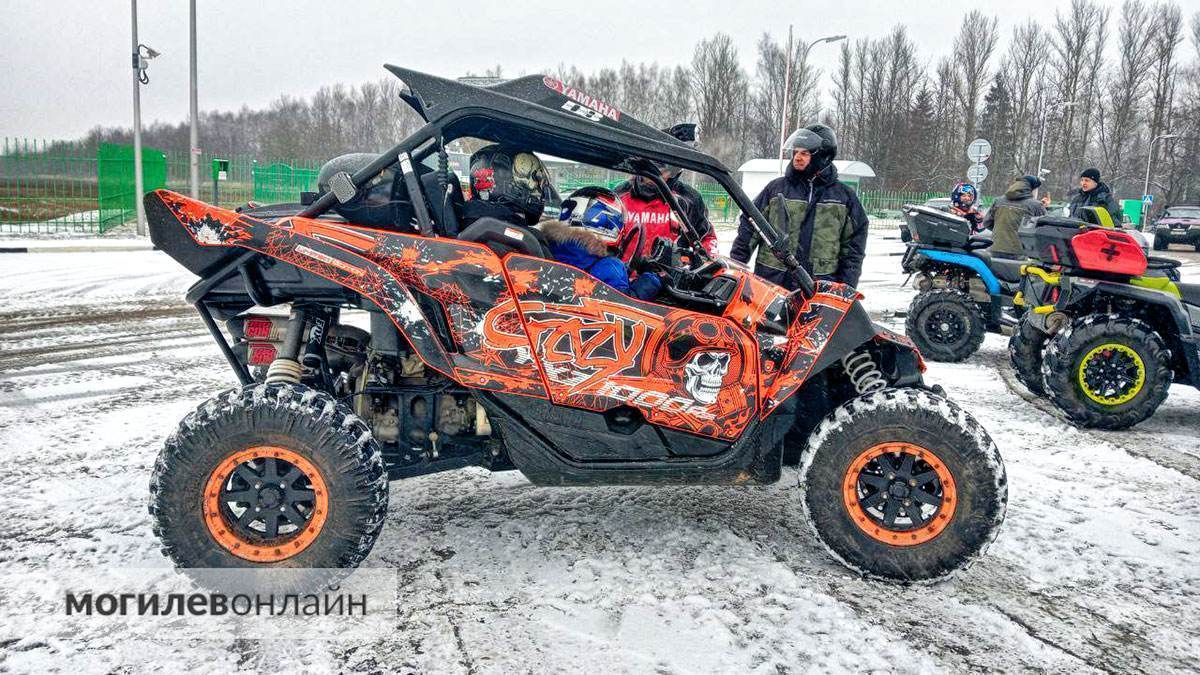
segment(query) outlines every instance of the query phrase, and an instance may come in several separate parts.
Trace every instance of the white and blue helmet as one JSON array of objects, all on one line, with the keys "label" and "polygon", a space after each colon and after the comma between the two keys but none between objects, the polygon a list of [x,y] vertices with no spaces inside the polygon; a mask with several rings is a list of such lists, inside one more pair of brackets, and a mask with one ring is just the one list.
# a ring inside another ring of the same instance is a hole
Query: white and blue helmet
[{"label": "white and blue helmet", "polygon": [[585,228],[599,239],[610,246],[618,245],[624,226],[625,218],[625,209],[623,203],[615,192],[609,189],[598,187],[585,187],[577,190],[562,202],[562,209],[558,219],[572,226]]}]

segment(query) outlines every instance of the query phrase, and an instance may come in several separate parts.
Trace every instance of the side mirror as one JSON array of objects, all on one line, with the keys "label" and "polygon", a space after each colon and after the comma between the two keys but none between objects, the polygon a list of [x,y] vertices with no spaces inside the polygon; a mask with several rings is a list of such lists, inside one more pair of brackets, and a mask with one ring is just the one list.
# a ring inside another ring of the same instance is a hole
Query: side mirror
[{"label": "side mirror", "polygon": [[680,123],[663,130],[670,135],[683,142],[695,142],[698,137],[696,123]]}]

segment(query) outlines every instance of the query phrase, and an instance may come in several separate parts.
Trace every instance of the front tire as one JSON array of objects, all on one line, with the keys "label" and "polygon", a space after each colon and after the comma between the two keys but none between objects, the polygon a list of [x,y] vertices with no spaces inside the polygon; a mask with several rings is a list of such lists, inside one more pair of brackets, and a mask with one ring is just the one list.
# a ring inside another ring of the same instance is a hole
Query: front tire
[{"label": "front tire", "polygon": [[1050,399],[1073,422],[1084,427],[1115,430],[1129,428],[1150,417],[1166,398],[1172,378],[1168,350],[1161,337],[1148,325],[1140,320],[1112,315],[1093,315],[1076,320],[1064,331],[1048,342],[1042,367],[1043,377]]},{"label": "front tire", "polygon": [[967,293],[954,289],[938,289],[918,294],[911,303],[906,320],[906,332],[924,357],[934,361],[947,362],[960,362],[976,352],[984,340],[985,326],[978,306]]},{"label": "front tire", "polygon": [[380,450],[364,422],[330,396],[305,386],[275,383],[228,391],[200,405],[182,421],[161,452],[152,474],[150,513],[165,554],[180,568],[309,568],[312,576],[295,576],[311,588],[337,580],[337,569],[353,569],[368,555],[382,528],[387,506],[388,484]]},{"label": "front tire", "polygon": [[947,399],[922,389],[888,389],[858,397],[840,406],[823,421],[809,438],[801,471],[805,508],[815,534],[832,554],[850,568],[866,575],[900,581],[923,581],[943,578],[970,565],[994,539],[1005,514],[1008,486],[1001,456],[989,436],[969,414]]},{"label": "front tire", "polygon": [[1165,238],[1156,233],[1153,239],[1153,250],[1158,251],[1165,251],[1169,249],[1169,241]]},{"label": "front tire", "polygon": [[1049,336],[1031,325],[1027,320],[1022,320],[1010,338],[1008,348],[1011,364],[1018,380],[1033,394],[1040,396],[1045,394],[1041,367],[1044,348]]}]

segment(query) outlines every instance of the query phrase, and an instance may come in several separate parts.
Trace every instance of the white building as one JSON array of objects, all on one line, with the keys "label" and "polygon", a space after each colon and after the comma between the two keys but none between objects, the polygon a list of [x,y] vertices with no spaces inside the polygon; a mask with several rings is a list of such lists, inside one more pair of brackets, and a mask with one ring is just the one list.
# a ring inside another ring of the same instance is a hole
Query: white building
[{"label": "white building", "polygon": [[[749,160],[737,169],[741,174],[741,184],[745,193],[752,198],[758,195],[768,182],[782,175],[781,169],[783,165],[779,159],[765,158]],[[876,177],[875,173],[871,167],[865,163],[852,160],[835,160],[834,163],[841,180],[852,185],[857,189],[861,179]]]}]

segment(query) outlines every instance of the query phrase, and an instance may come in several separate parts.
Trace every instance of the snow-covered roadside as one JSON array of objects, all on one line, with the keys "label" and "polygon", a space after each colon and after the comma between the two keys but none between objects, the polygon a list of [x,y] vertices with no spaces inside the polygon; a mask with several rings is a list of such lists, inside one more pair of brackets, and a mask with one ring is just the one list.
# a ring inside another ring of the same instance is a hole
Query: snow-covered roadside
[{"label": "snow-covered roadside", "polygon": [[[912,588],[862,581],[831,560],[804,525],[793,471],[768,488],[535,488],[518,475],[466,470],[394,483],[388,522],[367,565],[398,570],[400,598],[393,637],[360,641],[273,641],[133,638],[120,632],[79,639],[57,633],[51,616],[35,623],[7,603],[28,569],[163,567],[145,508],[149,470],[163,439],[188,410],[234,381],[181,295],[193,278],[159,252],[8,255],[0,272],[0,482],[0,498],[0,668],[20,672],[57,667],[81,672],[173,668],[205,673],[233,669],[479,672],[729,672],[834,671],[957,672],[969,669],[1077,671],[1187,672],[1200,658],[1200,505],[1195,498],[1199,393],[1177,385],[1156,417],[1127,434],[1078,431],[1011,391],[999,373],[1006,359],[1004,337],[989,335],[980,354],[963,365],[931,364],[928,374],[990,431],[1006,461],[1010,484],[1008,519],[986,558],[945,585]],[[861,286],[871,313],[899,330],[912,291],[900,287],[898,242],[873,236]]]}]

